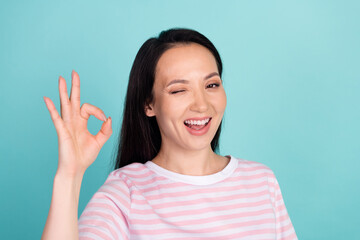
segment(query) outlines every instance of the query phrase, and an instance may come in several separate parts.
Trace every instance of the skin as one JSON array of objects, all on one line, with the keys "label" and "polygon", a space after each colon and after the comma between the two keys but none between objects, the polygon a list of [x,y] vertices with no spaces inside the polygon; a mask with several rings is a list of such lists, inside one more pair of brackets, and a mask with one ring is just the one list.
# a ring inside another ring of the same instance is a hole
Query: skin
[{"label": "skin", "polygon": [[[218,155],[213,152],[210,144],[222,119],[226,104],[226,96],[219,76],[214,75],[204,81],[204,77],[217,71],[215,59],[207,49],[198,44],[178,45],[168,50],[162,55],[157,64],[155,82],[153,90],[154,101],[144,108],[146,113],[149,117],[156,117],[160,128],[162,139],[162,145],[159,153],[152,161],[156,164],[171,171],[187,175],[207,175],[221,171],[228,163],[230,159]],[[57,111],[55,106],[50,98],[44,97],[45,103],[55,127],[58,137],[59,153],[58,168],[54,178],[52,198],[48,216],[41,239],[78,239],[78,203],[82,179],[86,169],[94,162],[101,148],[110,137],[112,133],[111,118],[107,118],[101,109],[93,105],[85,103],[80,107],[80,79],[78,74],[73,70],[71,92],[69,99],[65,78],[59,77],[59,88],[61,115]],[[208,132],[201,136],[192,135],[185,129],[184,120],[195,117],[212,117],[211,124]],[[103,122],[102,127],[96,135],[91,134],[87,128],[87,123],[91,114]],[[182,79],[187,81],[168,85],[173,79]]]},{"label": "skin", "polygon": [[[168,50],[161,56],[156,67],[155,81],[153,88],[153,101],[145,107],[145,112],[148,117],[156,117],[160,129],[162,140],[162,144],[159,153],[152,161],[156,164],[164,168],[177,173],[197,176],[213,174],[222,170],[229,163],[229,158],[218,155],[211,150],[211,142],[219,126],[226,107],[226,95],[218,71],[215,59],[210,51],[201,45],[195,43],[179,45]],[[184,124],[185,120],[200,117],[212,117],[210,127],[208,132],[200,136],[196,136],[189,133]],[[168,84],[175,79],[180,79],[186,81],[177,81],[170,85]],[[212,73],[217,73],[217,75],[213,74],[209,79],[203,80]]]},{"label": "skin", "polygon": [[[59,155],[58,167],[57,172],[72,177],[83,174],[85,171],[95,160],[102,147],[112,134],[111,122],[111,118],[107,119],[103,111],[99,108],[86,102],[80,106],[80,79],[78,74],[74,71],[72,73],[72,82],[70,98],[68,97],[66,82],[64,78],[60,76],[59,79],[59,88],[61,115],[61,117],[56,109],[54,104],[50,98],[44,97],[45,103],[48,109],[58,135]],[[96,135],[91,134],[87,128],[88,119],[92,115],[98,119],[104,121],[100,130]]]},{"label": "skin", "polygon": [[[85,103],[80,107],[80,77],[74,70],[72,73],[72,82],[70,98],[69,99],[65,78],[59,77],[59,88],[61,115],[58,112],[54,104],[50,98],[44,97],[45,103],[55,127],[58,137],[58,145],[59,151],[58,166],[56,174],[54,178],[52,198],[48,216],[41,239],[43,240],[52,239],[50,240],[64,239],[73,240],[78,239],[78,205],[80,190],[82,179],[86,169],[94,162],[101,148],[110,137],[112,133],[111,118],[107,118],[101,109],[93,105]],[[88,119],[92,115],[100,120],[104,121],[100,130],[96,135],[91,134],[87,128]]]}]

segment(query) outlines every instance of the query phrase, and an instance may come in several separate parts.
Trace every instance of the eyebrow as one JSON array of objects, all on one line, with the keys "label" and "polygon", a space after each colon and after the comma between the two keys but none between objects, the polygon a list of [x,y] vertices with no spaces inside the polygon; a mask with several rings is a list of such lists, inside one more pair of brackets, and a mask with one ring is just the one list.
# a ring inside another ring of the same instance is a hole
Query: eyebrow
[{"label": "eyebrow", "polygon": [[[180,79],[175,79],[171,81],[167,84],[166,88],[167,87],[173,84],[180,83],[189,83],[189,81],[188,80]],[[212,72],[214,73],[211,73],[206,76],[205,76],[203,80],[206,80],[214,76],[218,76],[220,75],[216,72]]]}]

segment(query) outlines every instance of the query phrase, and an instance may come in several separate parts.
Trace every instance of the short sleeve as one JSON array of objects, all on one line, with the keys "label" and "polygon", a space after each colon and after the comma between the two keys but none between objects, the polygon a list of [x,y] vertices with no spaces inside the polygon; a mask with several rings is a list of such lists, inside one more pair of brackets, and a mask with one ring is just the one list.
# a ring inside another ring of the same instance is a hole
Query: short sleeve
[{"label": "short sleeve", "polygon": [[289,216],[283,199],[279,184],[275,176],[276,175],[272,175],[269,179],[271,195],[271,198],[275,215],[276,219],[276,239],[279,240],[289,240],[298,239],[296,235],[295,231]]},{"label": "short sleeve", "polygon": [[125,180],[115,171],[112,171],[105,182],[89,201],[81,215],[78,222],[79,235],[79,239],[85,240],[112,239],[129,239],[129,231],[128,222],[131,202],[130,199],[129,187],[127,185]]}]

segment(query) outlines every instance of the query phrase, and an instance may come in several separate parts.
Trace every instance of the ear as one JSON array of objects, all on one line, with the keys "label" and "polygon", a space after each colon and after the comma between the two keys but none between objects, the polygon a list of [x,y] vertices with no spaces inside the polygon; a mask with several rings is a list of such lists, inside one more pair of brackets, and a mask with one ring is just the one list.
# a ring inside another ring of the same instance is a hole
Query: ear
[{"label": "ear", "polygon": [[147,103],[145,106],[145,113],[148,117],[152,117],[156,115],[155,114],[153,107],[153,104],[151,103]]}]

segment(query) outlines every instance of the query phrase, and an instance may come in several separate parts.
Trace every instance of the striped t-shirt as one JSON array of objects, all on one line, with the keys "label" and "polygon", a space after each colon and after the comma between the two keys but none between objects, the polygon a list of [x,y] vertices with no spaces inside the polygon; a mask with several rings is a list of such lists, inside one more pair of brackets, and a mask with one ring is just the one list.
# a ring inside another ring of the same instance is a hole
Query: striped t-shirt
[{"label": "striped t-shirt", "polygon": [[240,159],[231,156],[230,162],[223,170],[214,174],[201,176],[193,176],[176,173],[161,167],[150,161],[144,163],[133,163],[111,172],[105,182],[90,200],[79,219],[79,233],[80,239],[134,239],[138,240],[151,239],[170,239],[174,240],[195,239],[217,240],[234,239],[297,239],[293,226],[286,210],[278,183],[273,173],[268,167],[256,162]]}]

